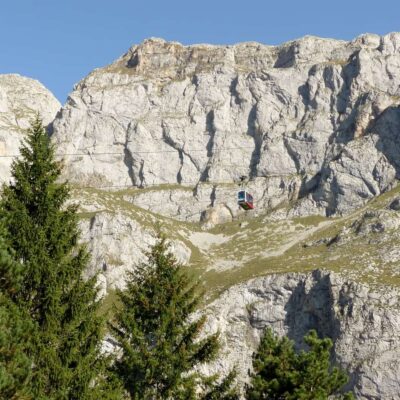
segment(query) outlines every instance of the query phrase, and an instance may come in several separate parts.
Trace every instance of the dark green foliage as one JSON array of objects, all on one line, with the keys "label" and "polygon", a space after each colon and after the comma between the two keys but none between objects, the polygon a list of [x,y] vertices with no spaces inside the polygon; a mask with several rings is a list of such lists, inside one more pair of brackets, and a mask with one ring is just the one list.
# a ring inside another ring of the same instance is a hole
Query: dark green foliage
[{"label": "dark green foliage", "polygon": [[28,355],[30,343],[34,326],[29,316],[13,303],[10,297],[15,295],[20,288],[21,276],[21,265],[15,261],[10,255],[3,238],[4,232],[5,231],[1,230],[0,243],[0,349],[0,399],[31,399],[29,392],[29,385],[31,374],[31,361]]},{"label": "dark green foliage", "polygon": [[[32,336],[32,344],[29,351],[33,361],[31,387],[34,399],[97,399],[99,387],[93,383],[99,382],[104,361],[99,355],[99,351],[102,329],[102,319],[97,316],[99,304],[96,300],[95,278],[84,281],[82,274],[88,262],[88,255],[84,247],[78,245],[79,232],[77,224],[76,206],[66,205],[69,195],[69,187],[65,184],[56,183],[61,171],[61,165],[54,160],[54,148],[50,145],[48,136],[39,117],[33,124],[26,141],[21,150],[21,158],[14,162],[12,166],[13,182],[4,187],[0,210],[1,218],[5,221],[7,242],[14,252],[15,258],[22,265],[18,290],[10,293],[10,297],[26,314],[31,315],[36,327]],[[0,271],[5,279],[4,288],[11,279],[10,274]]]},{"label": "dark green foliage", "polygon": [[348,380],[347,375],[337,367],[331,367],[330,360],[330,351],[332,347],[332,342],[329,338],[319,339],[316,332],[312,330],[304,337],[304,341],[309,347],[309,351],[295,352],[293,342],[285,337],[281,338],[276,337],[270,329],[267,329],[257,352],[253,357],[253,365],[254,371],[251,377],[251,383],[247,389],[247,399],[252,400],[268,399],[297,400],[326,400],[328,396],[337,394],[337,398],[350,400],[354,397],[349,392],[343,396],[338,395],[338,391]]},{"label": "dark green foliage", "polygon": [[27,354],[33,329],[33,324],[29,317],[22,312],[14,303],[3,294],[0,294],[0,392],[0,398],[12,400],[32,399],[29,386],[31,375],[31,360]]},{"label": "dark green foliage", "polygon": [[214,376],[204,379],[203,380],[200,386],[201,390],[201,394],[199,394],[197,398],[200,400],[235,400],[239,399],[238,392],[237,388],[235,384],[236,372],[234,369],[226,377],[220,381],[218,381],[218,376]]},{"label": "dark green foliage", "polygon": [[23,267],[21,263],[17,262],[13,256],[14,252],[9,247],[5,241],[5,233],[4,224],[0,223],[0,293],[7,298],[12,298],[16,297],[18,293],[21,289]]},{"label": "dark green foliage", "polygon": [[[194,367],[215,358],[219,346],[217,333],[199,340],[199,336],[205,322],[205,316],[194,320],[188,319],[197,307],[201,298],[198,292],[198,285],[191,280],[186,271],[169,252],[165,238],[160,238],[148,254],[148,262],[139,266],[134,274],[129,274],[126,290],[118,293],[122,308],[116,313],[116,322],[111,328],[122,350],[122,357],[115,362],[115,371],[122,381],[131,399],[140,400],[172,399],[177,400],[186,400],[200,398],[209,399],[235,399],[232,388],[233,374],[218,384],[215,378],[205,379],[200,374],[191,372]],[[203,397],[197,397],[196,392],[200,388],[204,389]]]}]

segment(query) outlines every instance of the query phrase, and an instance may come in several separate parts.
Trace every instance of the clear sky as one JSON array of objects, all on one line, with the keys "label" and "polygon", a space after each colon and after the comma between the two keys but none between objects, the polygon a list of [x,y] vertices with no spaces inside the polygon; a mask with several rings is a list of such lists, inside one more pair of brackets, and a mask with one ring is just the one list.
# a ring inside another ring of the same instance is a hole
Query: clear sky
[{"label": "clear sky", "polygon": [[338,0],[334,1],[314,0],[203,0],[199,1],[181,0],[18,0],[3,0],[0,9],[0,73],[17,73],[40,80],[63,103],[74,85],[94,68],[104,66],[120,56],[132,45],[140,42],[149,37],[159,37],[187,44],[200,43],[231,44],[243,41],[257,41],[267,44],[277,44],[309,34],[348,40],[366,32],[381,34],[400,30],[400,0]]}]

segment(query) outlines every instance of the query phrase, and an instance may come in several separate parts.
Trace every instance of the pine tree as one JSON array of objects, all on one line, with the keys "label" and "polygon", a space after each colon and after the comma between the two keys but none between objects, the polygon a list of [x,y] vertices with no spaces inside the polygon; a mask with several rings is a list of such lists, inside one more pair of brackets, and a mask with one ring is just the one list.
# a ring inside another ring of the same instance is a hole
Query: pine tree
[{"label": "pine tree", "polygon": [[330,351],[332,347],[332,342],[330,338],[319,339],[316,332],[312,330],[303,338],[310,350],[296,353],[294,349],[294,343],[285,337],[279,338],[275,336],[271,330],[267,329],[256,354],[253,357],[253,372],[251,376],[251,382],[247,389],[247,399],[252,400],[270,399],[275,400],[325,400],[330,396],[334,395],[338,398],[349,400],[354,399],[350,392],[340,396],[339,392],[343,385],[347,383],[348,378],[344,371],[336,367],[332,367],[330,361]]},{"label": "pine tree", "polygon": [[[219,347],[218,334],[199,339],[206,317],[201,317],[195,320],[189,319],[200,303],[201,296],[198,292],[198,284],[192,281],[185,270],[168,250],[168,246],[165,238],[161,236],[149,253],[147,262],[138,266],[137,270],[128,277],[126,290],[117,292],[122,307],[116,312],[115,323],[110,326],[121,349],[121,357],[116,360],[114,370],[122,382],[131,399],[138,400],[187,400],[201,398],[206,400],[219,399],[237,399],[236,391],[232,388],[233,374],[218,384],[215,378],[206,379],[198,373],[192,372],[193,368],[213,359],[216,355]],[[202,394],[196,393],[202,388]]]},{"label": "pine tree", "polygon": [[[10,299],[22,310],[31,316],[37,328],[33,336],[30,351],[33,361],[31,387],[34,399],[98,399],[100,387],[95,383],[101,381],[104,361],[99,352],[101,343],[103,320],[97,315],[99,303],[96,299],[95,277],[86,281],[81,277],[88,261],[88,255],[84,247],[78,244],[79,235],[77,209],[75,205],[66,205],[70,195],[69,185],[57,183],[61,170],[61,164],[55,161],[55,151],[39,117],[33,123],[26,140],[21,149],[21,157],[12,164],[12,182],[3,188],[3,194],[0,206],[0,215],[5,222],[6,230],[6,238],[15,255],[15,259],[22,265],[21,280],[19,290],[10,294]],[[107,396],[103,391],[103,399]]]}]

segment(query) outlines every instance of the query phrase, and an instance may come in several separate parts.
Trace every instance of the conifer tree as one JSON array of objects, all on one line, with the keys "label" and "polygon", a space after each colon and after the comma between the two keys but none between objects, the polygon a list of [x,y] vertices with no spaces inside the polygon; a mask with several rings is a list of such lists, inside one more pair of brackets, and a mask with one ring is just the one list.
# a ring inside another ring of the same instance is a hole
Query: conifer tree
[{"label": "conifer tree", "polygon": [[61,172],[61,165],[55,159],[55,151],[39,117],[33,123],[26,140],[21,149],[21,157],[12,164],[12,182],[3,188],[3,193],[0,205],[0,215],[5,222],[7,240],[22,268],[20,286],[17,292],[11,293],[10,298],[25,312],[30,315],[36,326],[29,351],[33,361],[31,386],[33,397],[37,399],[88,399],[107,398],[106,391],[99,397],[100,384],[104,361],[99,352],[102,334],[102,320],[97,314],[100,305],[96,298],[95,277],[86,281],[81,277],[88,261],[88,255],[84,247],[78,244],[79,232],[76,206],[66,204],[71,192],[67,184],[57,182]]},{"label": "conifer tree", "polygon": [[198,339],[205,322],[205,316],[194,320],[189,318],[196,309],[201,299],[198,289],[198,284],[193,282],[185,270],[168,250],[166,239],[161,236],[148,254],[148,262],[142,264],[128,277],[126,290],[117,292],[122,307],[116,313],[115,323],[111,325],[112,331],[121,349],[122,355],[115,362],[114,371],[121,380],[131,399],[138,400],[179,400],[202,399],[208,400],[219,399],[231,400],[238,398],[232,384],[234,378],[233,373],[217,384],[215,377],[207,379],[192,370],[196,367],[215,358],[219,347],[218,334]]},{"label": "conifer tree", "polygon": [[338,394],[341,388],[348,380],[347,374],[339,368],[331,366],[330,359],[330,351],[332,347],[332,342],[330,338],[319,339],[316,332],[312,330],[303,338],[310,350],[296,353],[294,349],[294,343],[285,337],[279,338],[273,334],[272,330],[267,329],[256,353],[253,357],[253,367],[254,371],[251,375],[251,382],[247,389],[247,399],[252,400],[270,399],[275,400],[326,400],[330,396],[334,395],[339,399],[352,400],[353,396],[350,392],[343,395]]}]

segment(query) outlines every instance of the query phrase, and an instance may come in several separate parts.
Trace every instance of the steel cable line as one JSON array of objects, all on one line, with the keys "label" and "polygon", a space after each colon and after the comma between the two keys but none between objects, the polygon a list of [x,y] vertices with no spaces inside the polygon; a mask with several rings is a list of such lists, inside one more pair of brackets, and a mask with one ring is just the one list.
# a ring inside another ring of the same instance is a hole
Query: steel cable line
[{"label": "steel cable line", "polygon": [[[135,185],[133,183],[124,185],[85,186],[75,186],[71,185],[73,190],[82,189],[92,189],[96,190],[107,189],[137,189],[139,190],[151,187],[167,185],[175,185],[185,187],[185,185],[194,185],[194,187],[200,184],[205,184],[214,186],[226,184],[228,182],[218,182],[195,180],[197,181],[190,181],[180,182],[176,181],[170,182],[164,182]],[[99,152],[93,153],[88,152],[84,153],[55,153],[55,157],[92,157],[106,155],[114,155],[125,156],[123,152]],[[189,152],[207,152],[206,148],[201,149],[177,149],[165,150],[143,151],[130,151],[131,154],[158,154],[182,152],[186,153]],[[211,156],[208,156],[209,160],[214,155],[227,151],[244,149],[249,150],[256,150],[254,146],[237,146],[233,147],[228,147],[216,148]],[[230,164],[222,164],[217,162],[214,166],[230,168],[234,167],[251,168],[259,162],[252,162],[248,164],[242,165],[240,163]],[[21,157],[21,154],[12,154],[8,155],[0,155],[0,158],[17,158]],[[235,184],[239,184],[239,182],[231,182]],[[206,202],[211,203],[211,200]]]},{"label": "steel cable line", "polygon": [[[134,151],[128,150],[132,154],[159,154],[168,153],[185,152],[183,153],[190,152],[205,152],[209,151],[206,148],[202,149],[183,149],[165,150],[143,151]],[[98,152],[96,153],[56,153],[55,155],[56,157],[79,156],[86,156],[90,157],[98,155],[123,155],[124,157],[124,152]],[[219,148],[215,149],[213,155],[219,152],[228,150],[251,149],[255,150],[255,147],[237,146],[239,147],[235,147]],[[17,158],[21,156],[21,154],[12,154],[8,155],[0,155],[0,158]],[[211,156],[207,157],[210,158]]]},{"label": "steel cable line", "polygon": [[[167,182],[151,183],[143,185],[136,185],[132,184],[120,185],[89,186],[77,186],[82,189],[108,189],[117,188],[115,189],[134,188],[141,189],[149,187],[167,185],[177,185],[181,186],[190,185],[197,185],[201,183],[213,185],[219,185],[227,182],[214,182],[197,180],[195,181],[189,181],[181,182],[175,181]],[[80,157],[84,156],[88,157],[92,157],[104,155],[115,155],[124,156],[124,154],[120,152],[98,152],[96,153],[59,153],[54,155],[57,157],[74,157],[72,156]],[[186,150],[176,149],[174,150],[146,151],[131,151],[131,154],[152,154],[175,153],[178,151],[193,151],[191,152],[207,151],[207,149],[194,149]],[[253,166],[258,164],[258,162],[254,162],[243,164],[239,163],[230,164],[220,163],[218,161],[212,165],[215,167],[228,168],[238,167],[247,168],[252,168]],[[247,149],[254,149],[254,147],[228,147],[226,148],[222,148],[216,149],[213,155],[224,152],[228,150]],[[15,154],[11,155],[0,155],[0,158],[18,158],[22,156],[21,154]],[[212,156],[206,157],[210,159]],[[208,167],[206,164],[205,169]]]},{"label": "steel cable line", "polygon": [[[80,185],[71,181],[71,188],[75,190],[80,189],[110,189],[114,188],[119,189],[129,188],[137,190],[142,190],[147,188],[156,187],[160,187],[161,190],[164,185],[178,186],[184,188],[193,188],[199,185],[203,184],[209,186],[219,186],[229,184],[239,185],[243,182],[238,179],[237,181],[204,181],[200,180],[190,181],[184,181],[180,182],[176,181],[166,181],[156,183],[140,184],[134,184],[114,185],[94,186],[90,186]],[[224,167],[237,166],[234,164],[230,165],[228,164],[226,165],[218,165]],[[281,176],[279,175],[269,175],[268,177]],[[247,168],[251,167],[251,165],[245,167]]]}]

